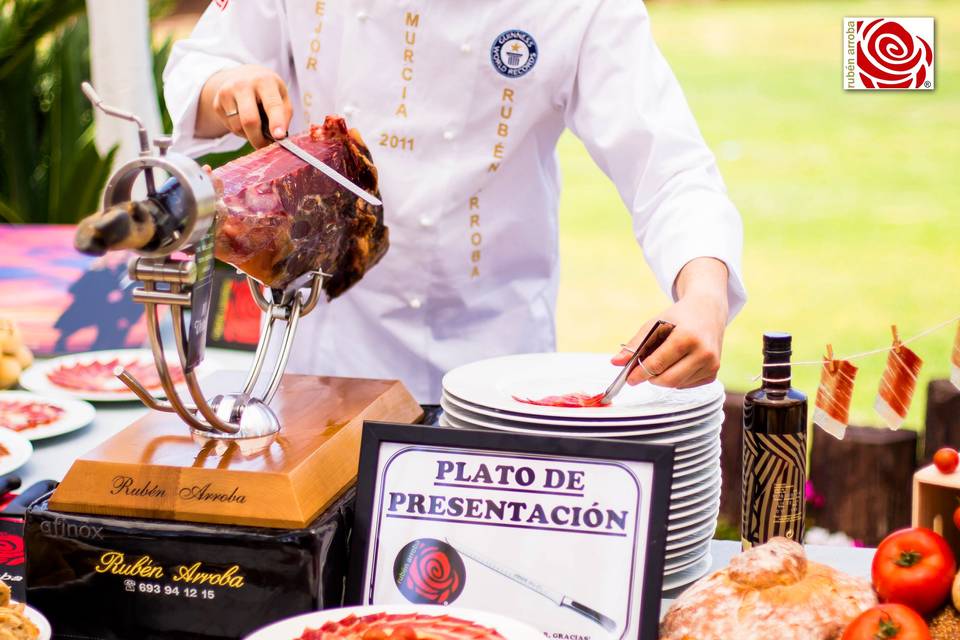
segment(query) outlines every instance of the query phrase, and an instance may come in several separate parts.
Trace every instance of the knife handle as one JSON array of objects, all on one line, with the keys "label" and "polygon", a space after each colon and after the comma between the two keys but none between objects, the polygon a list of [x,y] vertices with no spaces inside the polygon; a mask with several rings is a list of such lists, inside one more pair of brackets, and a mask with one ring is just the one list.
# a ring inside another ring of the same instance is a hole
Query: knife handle
[{"label": "knife handle", "polygon": [[272,142],[276,141],[270,131],[269,122],[269,118],[261,101],[257,102],[262,134],[265,139]]},{"label": "knife handle", "polygon": [[609,632],[613,632],[618,624],[614,620],[595,610],[572,599],[565,598],[561,605],[569,608],[598,624]]}]

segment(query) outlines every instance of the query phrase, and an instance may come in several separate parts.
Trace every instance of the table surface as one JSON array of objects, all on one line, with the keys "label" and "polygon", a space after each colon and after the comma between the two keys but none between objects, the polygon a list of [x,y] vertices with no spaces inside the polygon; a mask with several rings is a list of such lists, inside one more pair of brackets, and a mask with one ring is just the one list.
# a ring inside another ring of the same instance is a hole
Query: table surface
[{"label": "table surface", "polygon": [[[90,450],[146,413],[147,409],[138,403],[100,403],[96,405],[97,412],[94,422],[88,427],[65,435],[35,442],[33,455],[29,461],[16,472],[22,479],[22,486],[26,487],[38,481],[46,479],[61,480],[75,459]],[[807,549],[808,558],[831,566],[848,574],[869,579],[873,550],[844,547],[833,547],[810,545]],[[253,357],[250,353],[218,349],[208,349],[208,359],[217,363],[220,368],[232,370],[244,370]],[[711,545],[712,571],[726,567],[732,557],[741,551],[739,542],[725,541],[713,541]],[[682,592],[682,588],[664,593],[664,604],[660,611],[665,612],[670,602]]]}]

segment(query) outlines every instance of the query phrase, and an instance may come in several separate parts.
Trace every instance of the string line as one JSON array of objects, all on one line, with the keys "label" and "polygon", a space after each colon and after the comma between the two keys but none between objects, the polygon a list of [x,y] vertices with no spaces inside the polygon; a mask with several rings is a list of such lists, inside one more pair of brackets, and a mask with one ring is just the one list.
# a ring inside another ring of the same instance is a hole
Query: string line
[{"label": "string line", "polygon": [[[904,340],[900,341],[899,345],[905,345],[931,334],[947,326],[960,321],[960,314],[950,319],[946,320],[924,330],[919,333]],[[844,360],[851,361],[874,355],[891,352],[897,347],[893,345],[888,347],[880,348],[844,356],[836,356],[833,360]],[[790,366],[823,366],[830,363],[832,360],[823,359],[818,360],[791,362]],[[758,374],[751,379],[754,381],[758,380],[763,374]]]}]

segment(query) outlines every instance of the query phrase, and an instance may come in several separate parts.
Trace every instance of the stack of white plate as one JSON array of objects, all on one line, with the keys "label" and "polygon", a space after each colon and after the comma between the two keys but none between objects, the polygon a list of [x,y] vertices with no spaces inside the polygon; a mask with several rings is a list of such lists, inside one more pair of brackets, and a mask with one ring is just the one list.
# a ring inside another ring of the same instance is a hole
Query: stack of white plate
[{"label": "stack of white plate", "polygon": [[440,425],[455,428],[477,428],[561,437],[613,438],[675,445],[675,460],[667,526],[664,590],[690,583],[705,574],[711,566],[709,548],[719,512],[721,486],[720,431],[723,420],[724,389],[718,381],[695,389],[676,390],[651,385],[625,386],[610,406],[575,408],[542,406],[516,401],[514,397],[538,399],[553,395],[580,392],[589,394],[602,393],[620,371],[604,354],[551,353],[514,355],[480,361],[451,370],[444,378]]}]

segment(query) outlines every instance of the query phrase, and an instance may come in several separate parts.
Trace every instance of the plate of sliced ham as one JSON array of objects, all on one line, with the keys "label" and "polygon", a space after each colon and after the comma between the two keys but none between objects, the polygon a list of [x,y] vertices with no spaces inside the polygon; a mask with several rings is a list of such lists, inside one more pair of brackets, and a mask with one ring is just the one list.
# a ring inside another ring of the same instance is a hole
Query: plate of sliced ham
[{"label": "plate of sliced ham", "polygon": [[696,410],[715,402],[723,393],[723,386],[717,382],[691,389],[671,389],[647,383],[624,387],[610,405],[599,405],[599,399],[608,385],[616,378],[621,368],[610,363],[610,354],[580,353],[539,353],[505,356],[479,361],[452,370],[444,376],[442,383],[444,393],[490,410],[529,416],[561,417],[575,420],[595,418],[627,420],[669,414],[679,415]]},{"label": "plate of sliced ham", "polygon": [[[74,354],[37,362],[21,375],[20,384],[26,389],[43,394],[52,394],[95,402],[128,402],[139,400],[116,376],[116,370],[124,368],[137,378],[150,393],[161,398],[164,394],[154,362],[152,352],[148,349],[120,349]],[[183,383],[183,374],[175,358],[167,360],[175,384]],[[205,362],[203,368],[211,366]]]},{"label": "plate of sliced ham", "polygon": [[435,605],[386,605],[330,609],[306,614],[278,622],[251,634],[244,640],[373,640],[504,640],[542,640],[543,634],[528,625],[506,617],[486,612]]},{"label": "plate of sliced ham", "polygon": [[63,396],[46,395],[19,391],[0,391],[0,427],[20,434],[32,441],[58,436],[80,429],[92,423],[96,413],[94,407],[87,402]]}]

